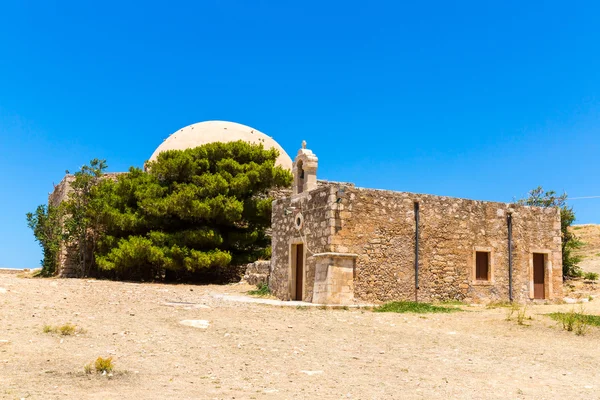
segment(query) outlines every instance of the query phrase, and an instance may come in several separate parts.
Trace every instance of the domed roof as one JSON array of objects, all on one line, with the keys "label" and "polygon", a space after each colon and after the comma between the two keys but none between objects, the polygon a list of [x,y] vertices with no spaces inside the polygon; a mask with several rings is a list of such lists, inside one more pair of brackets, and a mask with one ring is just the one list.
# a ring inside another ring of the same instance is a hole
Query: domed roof
[{"label": "domed roof", "polygon": [[292,160],[282,147],[272,138],[261,132],[253,128],[241,124],[224,121],[206,121],[187,126],[171,134],[153,153],[149,161],[155,161],[160,153],[167,150],[182,150],[197,147],[208,143],[219,142],[230,142],[242,140],[254,144],[262,144],[265,149],[275,148],[279,151],[279,155],[276,161],[276,165],[288,170],[292,170]]}]

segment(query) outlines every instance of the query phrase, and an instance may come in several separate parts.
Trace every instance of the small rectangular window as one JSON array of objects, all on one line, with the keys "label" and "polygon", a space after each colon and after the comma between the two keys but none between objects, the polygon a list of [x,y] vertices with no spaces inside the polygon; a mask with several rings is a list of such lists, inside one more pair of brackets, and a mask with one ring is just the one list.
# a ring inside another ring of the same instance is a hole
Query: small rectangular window
[{"label": "small rectangular window", "polygon": [[490,252],[484,252],[476,251],[476,280],[480,280],[487,281],[489,280],[489,272],[490,268],[489,266],[490,256],[489,258]]}]

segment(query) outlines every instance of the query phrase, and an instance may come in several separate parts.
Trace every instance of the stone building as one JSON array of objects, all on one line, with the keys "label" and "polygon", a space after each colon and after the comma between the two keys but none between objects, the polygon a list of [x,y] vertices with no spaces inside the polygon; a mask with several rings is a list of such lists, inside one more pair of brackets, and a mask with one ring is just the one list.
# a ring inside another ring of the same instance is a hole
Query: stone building
[{"label": "stone building", "polygon": [[557,208],[542,208],[411,193],[359,188],[349,183],[318,181],[316,175],[318,158],[302,144],[293,164],[293,195],[273,201],[272,226],[272,256],[269,286],[277,298],[327,304],[351,304],[355,302],[381,302],[393,300],[412,300],[425,301],[454,299],[475,302],[541,299],[554,300],[562,297],[562,266],[560,214]]}]

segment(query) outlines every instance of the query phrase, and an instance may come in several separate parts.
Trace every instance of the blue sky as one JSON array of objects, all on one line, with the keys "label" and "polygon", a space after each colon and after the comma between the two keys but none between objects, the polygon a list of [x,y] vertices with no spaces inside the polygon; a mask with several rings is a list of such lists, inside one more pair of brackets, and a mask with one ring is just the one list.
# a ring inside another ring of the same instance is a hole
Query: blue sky
[{"label": "blue sky", "polygon": [[[25,213],[46,202],[48,193],[62,178],[66,169],[75,170],[94,157],[107,159],[111,171],[125,171],[130,165],[141,166],[163,139],[181,127],[205,120],[229,120],[252,126],[274,137],[293,156],[304,138],[320,158],[319,178],[353,182],[361,186],[508,202],[539,185],[577,197],[600,195],[600,31],[598,2],[506,1],[502,2],[298,1],[245,1],[223,0],[160,2],[9,1],[0,2],[0,175],[3,184],[0,199],[0,267],[37,267],[42,253],[26,225]],[[600,199],[572,201],[579,223],[600,223]]]}]

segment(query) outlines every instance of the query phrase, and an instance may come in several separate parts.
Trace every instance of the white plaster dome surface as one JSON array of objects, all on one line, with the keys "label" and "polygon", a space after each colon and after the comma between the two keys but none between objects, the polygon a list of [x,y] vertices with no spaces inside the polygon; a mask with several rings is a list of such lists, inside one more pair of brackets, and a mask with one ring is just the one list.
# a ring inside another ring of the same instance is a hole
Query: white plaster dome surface
[{"label": "white plaster dome surface", "polygon": [[272,138],[265,134],[251,127],[236,123],[223,121],[206,121],[187,126],[177,131],[168,137],[153,153],[149,161],[155,161],[160,153],[167,150],[182,150],[197,147],[206,144],[216,142],[230,142],[242,140],[254,144],[262,144],[265,149],[275,148],[279,151],[279,155],[276,161],[276,165],[288,170],[292,170],[292,160],[282,147]]}]

